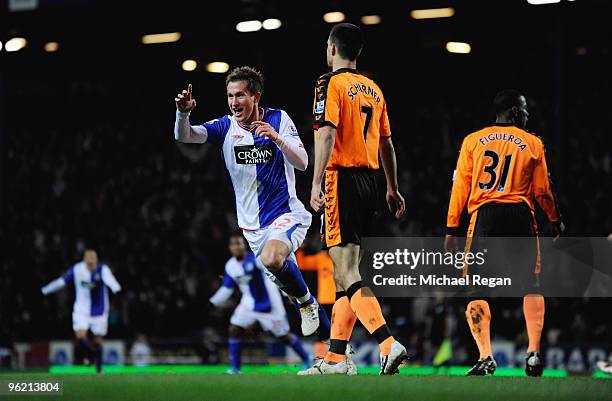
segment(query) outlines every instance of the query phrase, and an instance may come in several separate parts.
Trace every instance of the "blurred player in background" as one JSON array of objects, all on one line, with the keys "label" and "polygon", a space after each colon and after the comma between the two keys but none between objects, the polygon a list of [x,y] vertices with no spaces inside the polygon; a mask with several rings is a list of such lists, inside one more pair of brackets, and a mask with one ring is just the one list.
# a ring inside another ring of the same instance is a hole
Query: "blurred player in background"
[{"label": "blurred player in background", "polygon": [[398,219],[404,214],[405,202],[398,189],[396,158],[393,146],[385,99],[381,90],[376,83],[356,71],[356,61],[363,47],[363,37],[360,28],[352,24],[344,23],[333,26],[327,42],[327,61],[333,72],[322,75],[317,81],[314,103],[315,160],[310,203],[315,212],[323,211],[322,241],[334,263],[334,273],[337,295],[332,314],[332,326],[330,349],[325,358],[310,370],[309,374],[346,374],[348,368],[345,353],[357,317],[380,346],[381,375],[398,373],[398,367],[407,356],[406,350],[390,333],[378,302],[369,288],[362,287],[359,265],[363,252],[360,247],[362,237],[374,234],[374,219],[378,197],[376,174],[379,168],[379,154],[382,161],[387,183],[386,199],[390,210]]},{"label": "blurred player in background", "polygon": [[[99,262],[97,252],[92,249],[85,249],[83,260],[73,266],[62,276],[51,282],[42,288],[42,294],[47,295],[63,288],[67,284],[74,285],[75,297],[72,318],[76,341],[77,354],[83,355],[88,360],[95,360],[97,372],[101,372],[103,351],[102,343],[103,337],[107,334],[109,306],[108,286],[114,294],[119,292],[121,287],[108,266]],[[93,333],[93,345],[88,338],[88,329]]]},{"label": "blurred player in background", "polygon": [[268,332],[294,350],[301,358],[305,366],[309,366],[311,361],[298,336],[290,332],[290,328],[283,303],[281,294],[277,286],[265,276],[263,269],[255,261],[255,257],[251,252],[247,252],[246,244],[241,233],[236,233],[229,238],[229,251],[232,256],[225,265],[223,284],[209,300],[216,307],[229,299],[237,286],[242,294],[240,302],[234,311],[230,320],[228,346],[231,367],[228,373],[233,374],[240,373],[241,363],[241,340],[246,330],[258,323],[262,329]]},{"label": "blurred player in background", "polygon": [[303,171],[307,168],[308,157],[294,124],[284,110],[259,107],[264,87],[264,78],[260,72],[250,67],[239,67],[230,72],[226,79],[227,101],[231,114],[212,120],[201,125],[190,126],[189,115],[196,106],[191,84],[174,98],[177,108],[174,132],[176,140],[186,143],[209,143],[219,146],[222,150],[223,158],[231,179],[235,195],[238,222],[259,265],[263,266],[272,274],[271,279],[298,302],[301,316],[302,332],[305,336],[313,334],[319,326],[319,306],[309,290],[297,266],[294,252],[299,248],[311,223],[311,216],[296,196],[294,168]]},{"label": "blurred player in background", "polygon": [[[446,251],[457,251],[457,237],[459,233],[459,222],[462,211],[466,204],[471,219],[467,234],[466,253],[471,243],[481,237],[534,237],[533,266],[524,266],[525,269],[533,269],[534,279],[539,272],[540,262],[537,225],[534,216],[534,197],[560,235],[563,227],[549,179],[544,146],[541,139],[525,130],[529,115],[525,97],[516,90],[504,90],[496,95],[494,102],[496,117],[495,124],[467,136],[462,144],[456,168],[448,212],[445,245]],[[494,374],[496,363],[492,356],[490,333],[491,314],[488,302],[483,299],[473,299],[467,306],[466,315],[468,323],[480,353],[479,361],[468,371],[466,375],[481,375]],[[523,299],[523,307],[529,340],[526,361],[526,373],[530,376],[542,376],[543,362],[540,352],[540,339],[544,323],[544,296],[527,292]]]}]

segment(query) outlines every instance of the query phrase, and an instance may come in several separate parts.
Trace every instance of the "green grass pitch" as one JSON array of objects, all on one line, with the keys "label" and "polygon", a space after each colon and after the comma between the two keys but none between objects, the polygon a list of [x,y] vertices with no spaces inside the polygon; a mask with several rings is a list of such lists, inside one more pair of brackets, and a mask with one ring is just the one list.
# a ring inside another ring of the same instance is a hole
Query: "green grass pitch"
[{"label": "green grass pitch", "polygon": [[599,401],[612,400],[612,380],[593,377],[566,377],[563,371],[553,371],[552,376],[539,378],[518,377],[520,370],[502,369],[493,377],[463,377],[466,368],[452,368],[441,374],[429,368],[404,367],[400,376],[378,376],[376,368],[360,369],[360,375],[351,377],[343,376],[315,376],[305,377],[295,376],[295,367],[245,367],[242,375],[223,375],[225,366],[208,367],[204,366],[181,367],[173,366],[154,366],[146,368],[123,367],[117,368],[106,367],[104,375],[90,374],[92,369],[83,367],[52,368],[52,373],[8,373],[0,375],[0,380],[14,379],[29,380],[59,379],[63,381],[63,396],[0,396],[0,399],[25,400],[102,400],[106,401],[123,400],[172,401],[189,400],[219,401],[230,400],[266,401],[283,400],[291,401],[396,400],[490,400],[499,401],[544,400]]}]

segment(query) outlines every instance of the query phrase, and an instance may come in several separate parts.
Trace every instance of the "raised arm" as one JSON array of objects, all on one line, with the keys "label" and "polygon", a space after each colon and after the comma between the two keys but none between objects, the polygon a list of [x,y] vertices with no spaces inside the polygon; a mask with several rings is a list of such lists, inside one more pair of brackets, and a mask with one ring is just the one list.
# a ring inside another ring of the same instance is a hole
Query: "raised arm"
[{"label": "raised arm", "polygon": [[175,139],[180,142],[187,143],[206,143],[208,136],[207,130],[202,126],[191,126],[189,119],[190,112],[196,107],[196,101],[192,95],[192,86],[190,83],[187,89],[178,94],[175,98],[175,103],[177,108],[174,132]]},{"label": "raised arm", "polygon": [[105,285],[109,287],[113,293],[117,293],[117,292],[121,291],[121,286],[118,282],[110,269],[106,264],[102,268],[102,279]]}]

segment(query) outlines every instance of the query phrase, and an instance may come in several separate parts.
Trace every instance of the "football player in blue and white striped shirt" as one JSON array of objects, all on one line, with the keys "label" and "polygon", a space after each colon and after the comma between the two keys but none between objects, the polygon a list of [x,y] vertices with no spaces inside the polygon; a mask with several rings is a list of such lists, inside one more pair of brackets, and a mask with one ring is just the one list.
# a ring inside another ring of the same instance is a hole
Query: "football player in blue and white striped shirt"
[{"label": "football player in blue and white striped shirt", "polygon": [[[102,367],[102,339],[107,334],[109,305],[108,287],[114,293],[120,292],[121,287],[108,266],[99,262],[96,251],[88,248],[84,253],[83,261],[77,263],[68,269],[64,275],[52,281],[40,290],[45,295],[58,291],[67,285],[74,285],[75,297],[73,308],[72,320],[78,348],[85,356],[95,359],[97,371],[100,372]],[[88,342],[88,329],[93,333],[93,345]]]},{"label": "football player in blue and white striped shirt", "polygon": [[175,140],[186,143],[211,144],[219,146],[235,192],[238,223],[255,255],[257,263],[271,273],[269,277],[289,295],[298,300],[302,321],[302,331],[305,336],[313,334],[319,326],[319,306],[310,292],[298,268],[294,253],[303,241],[311,222],[311,215],[296,196],[294,168],[303,171],[307,168],[308,157],[294,124],[286,112],[279,109],[265,108],[258,106],[263,92],[263,74],[250,67],[239,67],[230,72],[226,79],[227,99],[230,114],[199,125],[190,125],[189,115],[196,106],[191,84],[175,97],[177,110],[174,130]]},{"label": "football player in blue and white striped shirt", "polygon": [[240,373],[241,361],[241,338],[246,330],[258,323],[262,329],[270,333],[279,340],[292,348],[302,359],[304,366],[310,366],[311,361],[298,336],[290,332],[290,328],[280,292],[277,286],[264,274],[263,269],[256,263],[254,253],[248,252],[241,232],[230,236],[229,249],[232,256],[226,263],[222,285],[209,300],[212,305],[217,306],[227,301],[234,292],[235,287],[238,287],[241,293],[241,298],[230,319],[228,346],[231,368],[228,372],[232,374]]}]

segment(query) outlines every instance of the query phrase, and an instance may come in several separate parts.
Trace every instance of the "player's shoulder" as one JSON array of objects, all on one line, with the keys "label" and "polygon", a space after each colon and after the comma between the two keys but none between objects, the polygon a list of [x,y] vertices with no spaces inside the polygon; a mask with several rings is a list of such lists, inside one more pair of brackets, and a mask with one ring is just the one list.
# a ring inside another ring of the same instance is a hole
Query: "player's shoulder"
[{"label": "player's shoulder", "polygon": [[220,128],[228,128],[231,124],[232,118],[233,117],[228,114],[221,116],[209,120],[203,123],[202,125],[214,125],[219,127]]},{"label": "player's shoulder", "polygon": [[331,85],[332,85],[332,80],[334,84],[336,84],[340,81],[334,77],[339,77],[342,72],[343,71],[337,70],[335,71],[331,71],[323,74],[318,77],[316,81],[316,87],[317,91],[319,91],[325,89]]},{"label": "player's shoulder", "polygon": [[249,252],[246,253],[245,257],[245,261],[250,262],[254,262],[256,261],[256,257],[255,257],[254,253],[249,251]]},{"label": "player's shoulder", "polygon": [[484,135],[486,135],[490,132],[493,127],[494,126],[486,126],[470,133],[469,133],[464,137],[463,142],[466,144],[470,144],[470,143],[478,141],[478,139]]},{"label": "player's shoulder", "polygon": [[238,269],[239,271],[241,264],[236,258],[237,257],[232,257],[226,261],[225,266],[225,272],[231,276],[235,274]]},{"label": "player's shoulder", "polygon": [[544,140],[541,136],[534,132],[524,130],[528,139],[532,141],[539,146],[543,148],[544,148]]},{"label": "player's shoulder", "polygon": [[264,110],[264,116],[266,120],[272,118],[276,117],[277,118],[287,118],[289,117],[288,113],[284,110],[282,109],[269,107],[265,107]]}]

